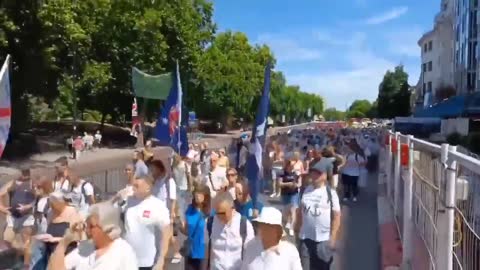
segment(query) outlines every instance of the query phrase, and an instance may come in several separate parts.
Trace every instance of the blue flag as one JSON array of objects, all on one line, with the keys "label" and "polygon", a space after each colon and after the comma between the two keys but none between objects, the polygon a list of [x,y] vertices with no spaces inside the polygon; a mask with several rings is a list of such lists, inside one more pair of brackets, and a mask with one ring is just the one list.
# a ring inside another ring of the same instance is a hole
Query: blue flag
[{"label": "blue flag", "polygon": [[182,156],[186,155],[188,151],[188,139],[185,125],[183,123],[186,121],[182,121],[182,100],[183,96],[180,78],[179,66],[177,62],[176,71],[174,78],[174,82],[157,122],[155,136],[162,145],[170,145],[174,150],[176,152]]},{"label": "blue flag", "polygon": [[257,110],[255,125],[254,130],[253,128],[249,148],[249,152],[246,165],[246,173],[248,180],[252,201],[255,209],[257,209],[257,201],[263,175],[263,152],[265,144],[270,102],[270,81],[271,67],[269,62],[265,68],[264,79],[264,84],[261,98]]}]

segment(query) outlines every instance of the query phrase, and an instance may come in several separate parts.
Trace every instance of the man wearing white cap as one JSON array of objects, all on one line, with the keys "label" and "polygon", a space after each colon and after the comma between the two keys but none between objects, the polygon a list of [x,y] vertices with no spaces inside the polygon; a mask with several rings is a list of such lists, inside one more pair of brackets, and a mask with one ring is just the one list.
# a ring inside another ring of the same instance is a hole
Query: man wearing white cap
[{"label": "man wearing white cap", "polygon": [[300,206],[297,210],[297,215],[295,227],[295,231],[299,233],[300,242],[299,249],[303,270],[329,270],[333,260],[333,253],[338,232],[340,225],[340,205],[338,196],[335,190],[328,185],[327,180],[327,173],[328,169],[325,164],[317,163],[310,170],[310,176],[312,184],[307,187],[301,196],[300,202]]},{"label": "man wearing white cap", "polygon": [[281,239],[283,234],[282,221],[282,213],[273,207],[264,207],[258,218],[253,221],[258,223],[258,236],[253,240],[248,243],[245,249],[245,254],[241,270],[273,269],[278,270],[302,270],[302,268],[299,253],[295,246],[289,242]]}]

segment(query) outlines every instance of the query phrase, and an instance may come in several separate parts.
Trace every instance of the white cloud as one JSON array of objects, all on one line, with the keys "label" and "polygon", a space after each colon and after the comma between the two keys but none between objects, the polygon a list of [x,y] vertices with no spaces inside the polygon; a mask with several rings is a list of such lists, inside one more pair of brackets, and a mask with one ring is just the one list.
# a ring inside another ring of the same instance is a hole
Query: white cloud
[{"label": "white cloud", "polygon": [[378,86],[382,79],[387,69],[393,69],[396,65],[396,63],[391,62],[368,51],[359,50],[350,52],[345,55],[345,60],[349,62],[351,66],[347,69],[337,70],[320,71],[315,73],[291,74],[287,74],[287,82],[293,84],[300,85],[301,89],[314,92],[324,97],[328,107],[332,106],[342,110],[355,99],[364,99],[375,100],[378,94]]},{"label": "white cloud", "polygon": [[384,23],[395,19],[407,13],[408,11],[408,7],[404,6],[400,6],[402,7],[397,7],[393,8],[390,10],[380,14],[378,14],[366,19],[366,24],[373,25],[383,24]]},{"label": "white cloud", "polygon": [[388,43],[388,47],[390,52],[394,54],[403,56],[412,57],[416,57],[416,58],[420,57],[421,52],[421,48],[419,47],[417,43],[421,36],[422,36],[423,32],[419,27],[413,27],[408,29],[398,29],[394,31],[391,31],[385,35],[385,37]]},{"label": "white cloud", "polygon": [[[365,43],[367,35],[363,32],[356,32],[352,34],[351,33],[343,35],[339,35],[337,31],[335,35],[331,31],[325,30],[318,30],[313,33],[316,40],[325,45],[340,46],[347,46],[354,47],[361,46]],[[345,36],[350,36],[350,38],[341,38]]]},{"label": "white cloud", "polygon": [[268,34],[260,35],[255,43],[268,44],[275,54],[276,58],[284,62],[298,61],[317,60],[323,58],[324,54],[321,50],[302,46],[294,39],[285,37]]}]

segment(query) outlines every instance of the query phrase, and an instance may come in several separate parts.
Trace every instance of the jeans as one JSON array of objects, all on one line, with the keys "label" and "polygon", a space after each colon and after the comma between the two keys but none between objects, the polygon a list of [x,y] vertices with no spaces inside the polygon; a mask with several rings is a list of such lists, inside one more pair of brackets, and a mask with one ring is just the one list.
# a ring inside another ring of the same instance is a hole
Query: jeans
[{"label": "jeans", "polygon": [[359,192],[358,186],[358,182],[359,176],[352,176],[344,174],[342,174],[342,180],[344,191],[344,197],[346,198],[350,198],[351,195],[353,195],[353,197],[357,197]]},{"label": "jeans", "polygon": [[309,239],[300,240],[298,250],[299,250],[301,262],[303,270],[329,270],[331,265],[333,261],[333,252],[328,245],[328,241],[318,242]]},{"label": "jeans", "polygon": [[46,244],[44,242],[36,240],[32,240],[31,252],[30,265],[30,270],[45,270],[47,269],[48,261],[48,257]]},{"label": "jeans", "polygon": [[207,263],[208,265],[207,259],[199,259],[189,258],[185,258],[185,270],[207,270]]}]

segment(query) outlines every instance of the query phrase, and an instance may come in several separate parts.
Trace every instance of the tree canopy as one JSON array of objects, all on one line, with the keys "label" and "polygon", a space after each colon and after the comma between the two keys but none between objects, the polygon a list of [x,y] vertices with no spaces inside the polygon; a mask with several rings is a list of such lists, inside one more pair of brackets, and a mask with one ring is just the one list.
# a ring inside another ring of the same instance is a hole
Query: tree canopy
[{"label": "tree canopy", "polygon": [[395,67],[394,71],[387,70],[379,87],[379,92],[377,100],[377,104],[378,116],[382,118],[393,118],[397,116],[407,116],[411,114],[410,101],[410,91],[408,83],[408,74],[404,70],[402,65]]},{"label": "tree canopy", "polygon": [[[0,59],[11,53],[13,61],[12,87],[13,127],[16,132],[28,128],[30,121],[71,118],[76,112],[79,119],[90,115],[113,123],[121,123],[130,116],[133,93],[131,87],[131,69],[133,65],[150,74],[158,74],[174,71],[175,61],[179,62],[187,109],[196,110],[199,116],[217,120],[225,115],[252,120],[261,92],[265,64],[270,61],[275,65],[275,56],[266,44],[252,44],[244,33],[235,32],[216,33],[217,26],[213,21],[213,2],[206,0],[137,0],[27,1],[5,0],[0,2]],[[281,71],[273,71],[271,81],[271,115],[275,117],[284,114],[289,119],[306,117],[309,107],[314,115],[323,112],[323,99],[318,95],[302,92],[298,86],[288,86]],[[155,102],[149,105],[157,112],[160,104]]]}]

